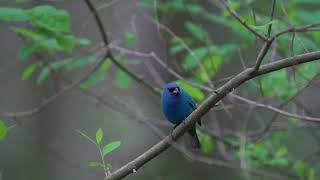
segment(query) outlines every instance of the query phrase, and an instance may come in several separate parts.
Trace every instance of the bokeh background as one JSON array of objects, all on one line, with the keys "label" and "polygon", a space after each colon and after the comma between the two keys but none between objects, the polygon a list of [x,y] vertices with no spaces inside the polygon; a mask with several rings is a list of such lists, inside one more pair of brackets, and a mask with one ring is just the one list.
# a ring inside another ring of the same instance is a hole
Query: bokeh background
[{"label": "bokeh background", "polygon": [[[22,28],[39,33],[42,37],[56,39],[57,35],[38,31],[36,23],[31,21],[6,18],[6,11],[0,10],[0,58],[0,117],[9,129],[5,137],[0,142],[0,179],[9,180],[103,179],[105,176],[102,168],[88,166],[91,161],[101,161],[96,146],[81,136],[76,130],[80,130],[94,139],[99,127],[104,131],[103,144],[115,141],[121,141],[121,146],[106,156],[105,161],[111,164],[114,170],[138,156],[162,139],[145,121],[146,120],[167,135],[173,127],[162,116],[159,95],[142,85],[120,70],[114,63],[104,64],[105,69],[92,74],[90,79],[60,96],[39,111],[28,116],[8,117],[8,112],[18,112],[31,110],[68,85],[84,76],[104,55],[106,49],[110,48],[115,59],[158,91],[165,83],[178,80],[193,96],[199,104],[208,96],[209,92],[196,86],[191,86],[170,73],[166,67],[159,64],[157,58],[189,82],[212,88],[218,87],[245,68],[254,66],[259,51],[263,43],[233,18],[219,1],[174,0],[170,1],[160,0],[91,0],[97,10],[104,26],[108,40],[112,45],[107,47],[103,45],[103,40],[95,19],[84,0],[28,0],[24,1],[0,0],[0,8],[6,7],[28,9],[47,5],[69,13],[71,26],[70,31],[59,34],[72,35],[79,40],[63,47],[45,44],[32,50],[25,50],[26,46],[38,42],[30,34],[14,28]],[[250,179],[273,179],[269,176],[279,176],[284,179],[304,179],[313,180],[319,177],[319,136],[317,123],[309,123],[297,118],[282,116],[276,113],[236,99],[228,97],[203,118],[204,127],[199,130],[203,149],[193,155],[226,162],[230,167],[200,162],[185,155],[172,147],[146,164],[133,175],[130,175],[124,179],[153,179],[157,180],[196,179],[223,179],[227,180]],[[319,117],[319,63],[313,62],[306,65],[282,70],[246,83],[233,92],[254,101],[283,109],[288,112],[305,116]],[[273,24],[272,34],[287,28],[320,22],[319,13],[320,4],[318,0],[276,0],[274,19],[270,21],[271,0],[240,0],[228,2],[229,7],[234,10],[257,31],[266,34],[268,25]],[[310,31],[299,33],[288,33],[276,40],[264,59],[264,63],[270,62],[299,54],[318,50],[320,39],[319,29],[315,28]],[[237,145],[235,147],[217,140],[214,135],[222,136]],[[55,68],[51,64],[68,59],[73,65],[71,69],[68,63],[63,63]],[[184,136],[178,143],[189,151],[188,142]],[[251,173],[250,170],[261,170],[265,173]],[[34,70],[30,70],[31,66],[41,62]],[[240,146],[244,148],[244,157],[241,156]],[[46,67],[52,68],[50,72],[44,72]],[[186,50],[185,45],[191,48]],[[246,143],[241,143],[244,138]]]}]

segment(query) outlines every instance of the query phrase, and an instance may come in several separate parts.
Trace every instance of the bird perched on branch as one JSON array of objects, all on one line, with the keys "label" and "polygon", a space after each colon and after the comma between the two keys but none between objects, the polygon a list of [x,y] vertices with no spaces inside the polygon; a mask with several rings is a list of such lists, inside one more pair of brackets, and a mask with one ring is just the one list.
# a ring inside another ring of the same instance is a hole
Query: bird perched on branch
[{"label": "bird perched on branch", "polygon": [[[162,100],[161,98],[162,104],[162,109],[164,114],[168,121],[175,125],[174,128],[180,124],[182,122],[196,109],[196,105],[189,93],[180,87],[177,83],[172,82],[167,84],[166,84],[163,89]],[[190,136],[191,142],[191,146],[196,149],[202,148],[196,132],[196,124],[192,125],[188,131],[188,133]],[[201,121],[198,121],[199,125],[201,125]]]}]

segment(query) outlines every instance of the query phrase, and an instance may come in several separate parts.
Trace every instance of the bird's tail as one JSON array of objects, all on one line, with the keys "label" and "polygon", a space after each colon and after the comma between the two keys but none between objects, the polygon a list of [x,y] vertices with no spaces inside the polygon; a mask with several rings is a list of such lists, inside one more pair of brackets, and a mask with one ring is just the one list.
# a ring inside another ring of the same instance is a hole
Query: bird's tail
[{"label": "bird's tail", "polygon": [[201,144],[199,140],[198,135],[197,136],[195,125],[193,125],[188,131],[189,136],[190,134],[190,139],[192,148],[196,149],[200,149],[201,148]]}]

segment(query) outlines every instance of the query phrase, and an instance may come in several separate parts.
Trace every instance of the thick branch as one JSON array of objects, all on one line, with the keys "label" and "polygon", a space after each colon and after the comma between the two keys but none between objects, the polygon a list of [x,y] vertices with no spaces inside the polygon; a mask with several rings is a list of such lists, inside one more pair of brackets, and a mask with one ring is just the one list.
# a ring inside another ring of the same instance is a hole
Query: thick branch
[{"label": "thick branch", "polygon": [[172,134],[165,137],[165,138],[138,157],[114,172],[106,179],[120,179],[134,172],[143,165],[163,152],[170,147],[170,142],[174,141],[185,133],[186,130],[205,114],[218,102],[234,89],[236,88],[248,80],[261,75],[275,71],[292,66],[313,61],[320,59],[320,51],[308,53],[270,63],[261,66],[259,70],[254,73],[253,74],[254,68],[250,68],[245,70],[230,80],[224,85],[209,96],[188,118],[171,133]]}]

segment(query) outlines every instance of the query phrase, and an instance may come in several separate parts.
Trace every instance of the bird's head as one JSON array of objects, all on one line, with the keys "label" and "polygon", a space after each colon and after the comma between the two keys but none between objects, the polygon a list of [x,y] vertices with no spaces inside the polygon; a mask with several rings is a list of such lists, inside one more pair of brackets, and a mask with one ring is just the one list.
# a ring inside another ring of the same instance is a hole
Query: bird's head
[{"label": "bird's head", "polygon": [[181,89],[177,83],[172,82],[167,84],[164,86],[164,93],[171,96],[178,96],[180,95]]}]

